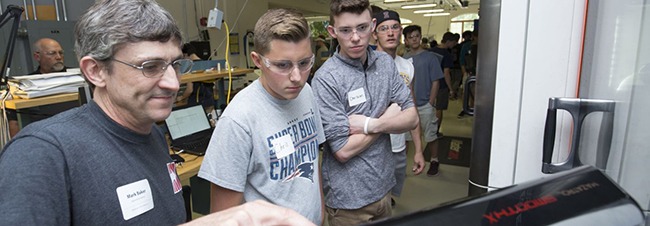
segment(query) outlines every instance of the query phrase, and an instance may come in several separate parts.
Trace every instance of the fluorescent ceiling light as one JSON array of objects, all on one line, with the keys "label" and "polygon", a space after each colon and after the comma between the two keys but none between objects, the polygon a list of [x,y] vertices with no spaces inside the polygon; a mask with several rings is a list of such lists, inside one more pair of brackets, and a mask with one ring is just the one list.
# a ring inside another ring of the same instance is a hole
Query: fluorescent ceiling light
[{"label": "fluorescent ceiling light", "polygon": [[401,24],[408,24],[412,23],[412,20],[404,18],[400,18]]},{"label": "fluorescent ceiling light", "polygon": [[430,14],[424,14],[422,15],[426,17],[435,16],[447,16],[451,14],[449,13],[434,13]]},{"label": "fluorescent ceiling light", "polygon": [[435,7],[438,5],[434,3],[430,3],[428,4],[423,4],[409,5],[405,5],[401,6],[401,9],[411,9],[420,8]]},{"label": "fluorescent ceiling light", "polygon": [[432,9],[428,10],[416,10],[412,13],[420,14],[418,13],[437,13],[444,12],[444,9]]},{"label": "fluorescent ceiling light", "polygon": [[392,3],[401,2],[405,2],[409,0],[384,0],[384,3]]}]

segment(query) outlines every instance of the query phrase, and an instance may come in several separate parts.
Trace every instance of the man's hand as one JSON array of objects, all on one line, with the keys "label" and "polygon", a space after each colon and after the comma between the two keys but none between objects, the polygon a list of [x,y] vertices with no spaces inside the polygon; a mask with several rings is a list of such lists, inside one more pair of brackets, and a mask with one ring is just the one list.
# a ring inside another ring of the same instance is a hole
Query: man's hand
[{"label": "man's hand", "polygon": [[414,160],[413,171],[415,175],[419,175],[424,169],[425,167],[425,163],[422,151],[415,150]]},{"label": "man's hand", "polygon": [[271,204],[265,201],[257,200],[256,201],[250,202],[218,212],[213,213],[184,224],[188,226],[201,225],[234,226],[263,225],[290,225],[294,226],[311,225],[315,224],[296,212],[290,209]]},{"label": "man's hand", "polygon": [[[366,118],[368,118],[367,116],[356,114],[349,116],[349,124],[350,134],[363,134],[364,132],[364,127]],[[371,121],[374,119],[370,119]]]}]

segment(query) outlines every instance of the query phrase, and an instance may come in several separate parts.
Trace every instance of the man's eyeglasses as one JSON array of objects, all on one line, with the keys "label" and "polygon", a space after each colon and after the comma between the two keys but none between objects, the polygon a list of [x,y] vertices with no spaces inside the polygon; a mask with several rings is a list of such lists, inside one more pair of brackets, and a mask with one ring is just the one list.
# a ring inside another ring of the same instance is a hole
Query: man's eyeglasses
[{"label": "man's eyeglasses", "polygon": [[389,31],[397,31],[399,32],[402,28],[400,24],[393,24],[392,26],[384,25],[378,27],[377,30],[378,33],[387,33]]},{"label": "man's eyeglasses", "polygon": [[356,28],[346,27],[335,28],[335,33],[340,36],[344,38],[348,38],[352,36],[352,34],[356,32],[358,36],[365,36],[369,34],[372,29],[373,25],[372,23],[363,23],[365,24],[358,25]]},{"label": "man's eyeglasses", "polygon": [[314,64],[315,57],[312,53],[312,56],[298,61],[299,62],[294,62],[286,60],[272,61],[260,54],[259,55],[267,68],[276,73],[286,75],[290,74],[296,66],[300,72],[305,72],[310,70]]},{"label": "man's eyeglasses", "polygon": [[64,51],[60,50],[62,51],[56,51],[40,52],[36,52],[38,53],[42,53],[48,56],[55,56],[56,54],[60,54],[58,55],[62,56],[64,55]]},{"label": "man's eyeglasses", "polygon": [[416,35],[407,36],[408,39],[420,39],[422,36],[420,34],[416,34]]},{"label": "man's eyeglasses", "polygon": [[112,60],[134,68],[142,71],[144,76],[150,78],[156,78],[161,77],[169,66],[171,65],[176,73],[177,76],[183,74],[190,72],[193,64],[192,60],[186,59],[181,59],[175,60],[169,63],[163,60],[149,60],[144,62],[139,66],[125,62],[116,59],[112,59]]}]

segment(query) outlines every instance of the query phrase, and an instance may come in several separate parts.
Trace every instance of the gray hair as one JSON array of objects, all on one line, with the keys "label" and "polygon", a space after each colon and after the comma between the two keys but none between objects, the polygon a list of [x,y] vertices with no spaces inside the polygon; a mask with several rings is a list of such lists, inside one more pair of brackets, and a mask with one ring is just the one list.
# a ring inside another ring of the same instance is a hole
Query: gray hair
[{"label": "gray hair", "polygon": [[170,40],[177,41],[180,49],[182,37],[180,30],[171,15],[153,0],[102,0],[97,2],[84,13],[80,18],[75,27],[75,51],[79,60],[86,55],[100,61],[106,61],[112,58],[115,52],[121,48],[123,44],[144,41],[155,41],[166,42]]}]

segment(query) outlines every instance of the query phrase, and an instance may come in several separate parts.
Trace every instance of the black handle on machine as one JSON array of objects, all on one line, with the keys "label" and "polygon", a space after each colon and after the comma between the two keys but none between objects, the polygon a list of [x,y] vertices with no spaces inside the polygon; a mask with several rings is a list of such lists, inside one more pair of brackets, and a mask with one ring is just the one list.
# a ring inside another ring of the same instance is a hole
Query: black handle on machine
[{"label": "black handle on machine", "polygon": [[472,75],[470,75],[466,80],[464,87],[465,94],[463,97],[463,112],[468,115],[474,115],[474,107],[469,107],[470,97],[474,98],[474,93],[472,88],[475,86],[476,80],[476,76]]},{"label": "black handle on machine", "polygon": [[[613,126],[612,126],[615,107],[615,102],[610,100],[581,99],[575,98],[550,98],[549,103],[544,134],[543,149],[543,159],[542,172],[548,174],[563,171],[583,165],[579,158],[578,147],[580,143],[582,124],[586,116],[591,113],[597,111],[604,112],[599,140],[603,140],[608,142],[600,142],[597,152],[598,165],[602,167],[606,166],[606,162],[609,155],[609,147],[611,144],[611,139]],[[570,152],[566,161],[559,163],[551,163],[553,151],[556,127],[556,121],[557,109],[562,109],[566,110],[571,114],[574,124]]]},{"label": "black handle on machine", "polygon": [[547,112],[545,126],[543,144],[543,164],[550,164],[552,157],[555,138],[556,126],[556,121],[557,115],[556,117],[557,110],[548,108]]}]

